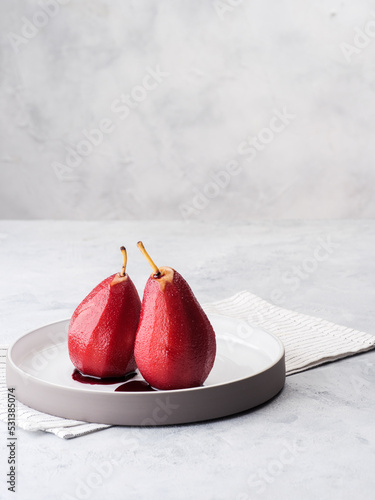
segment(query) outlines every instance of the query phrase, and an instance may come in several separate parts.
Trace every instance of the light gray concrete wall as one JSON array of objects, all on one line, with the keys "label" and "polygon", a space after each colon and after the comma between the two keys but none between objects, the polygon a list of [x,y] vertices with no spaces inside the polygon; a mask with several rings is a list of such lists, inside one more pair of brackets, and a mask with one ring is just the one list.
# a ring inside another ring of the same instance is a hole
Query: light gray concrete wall
[{"label": "light gray concrete wall", "polygon": [[135,1],[119,0],[1,0],[0,5],[1,44],[0,103],[0,218],[134,219],[180,219],[195,220],[281,218],[359,218],[375,216],[375,112],[375,8],[370,1],[313,0],[301,1],[224,0],[220,1],[182,0]]}]

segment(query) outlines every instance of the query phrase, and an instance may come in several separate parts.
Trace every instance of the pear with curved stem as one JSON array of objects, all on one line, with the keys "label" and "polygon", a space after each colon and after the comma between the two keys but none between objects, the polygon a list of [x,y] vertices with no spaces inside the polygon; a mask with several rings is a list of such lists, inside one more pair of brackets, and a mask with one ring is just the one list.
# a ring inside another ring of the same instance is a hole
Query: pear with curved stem
[{"label": "pear with curved stem", "polygon": [[137,290],[126,271],[127,259],[126,249],[122,246],[123,263],[121,272],[110,276],[97,285],[78,306],[74,312],[69,324],[68,341],[69,356],[75,367],[84,375],[103,378],[121,376],[136,369],[134,357],[134,348],[135,336],[140,316],[141,302]]},{"label": "pear with curved stem", "polygon": [[216,353],[216,341],[214,331],[207,317],[188,284],[178,272],[169,267],[158,267],[146,251],[141,241],[137,245],[152,268],[152,273],[147,282],[144,292],[140,319],[135,342],[135,358],[138,368],[145,379],[152,387],[164,390],[181,389],[203,385],[213,366]]}]

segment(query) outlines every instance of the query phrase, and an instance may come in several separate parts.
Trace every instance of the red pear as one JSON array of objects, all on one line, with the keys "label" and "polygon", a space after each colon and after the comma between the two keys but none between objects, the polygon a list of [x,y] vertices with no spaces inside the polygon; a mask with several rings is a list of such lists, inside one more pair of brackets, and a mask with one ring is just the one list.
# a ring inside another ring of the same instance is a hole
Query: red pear
[{"label": "red pear", "polygon": [[141,302],[137,291],[129,276],[125,271],[127,258],[125,247],[120,247],[123,254],[123,267],[121,273],[111,275],[96,286],[79,305],[74,312],[69,324],[68,341],[69,356],[75,367],[84,375],[103,378],[121,376],[136,369],[134,357],[134,348],[135,336],[140,316]]},{"label": "red pear", "polygon": [[144,292],[140,320],[136,336],[135,347],[135,359],[139,370],[147,382],[155,388],[164,390],[181,389],[203,385],[213,366],[216,353],[216,345],[215,334],[210,322],[185,279],[176,271],[169,267],[157,267],[144,248],[143,244],[139,241],[138,246],[153,268],[153,272],[147,282]]}]

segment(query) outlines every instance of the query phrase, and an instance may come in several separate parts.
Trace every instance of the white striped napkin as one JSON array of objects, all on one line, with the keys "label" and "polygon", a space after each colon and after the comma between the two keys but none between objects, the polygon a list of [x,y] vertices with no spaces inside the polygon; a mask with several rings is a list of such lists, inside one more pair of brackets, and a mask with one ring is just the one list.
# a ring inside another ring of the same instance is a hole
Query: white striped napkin
[{"label": "white striped napkin", "polygon": [[[39,430],[52,433],[59,437],[67,439],[81,436],[111,426],[100,424],[95,424],[61,418],[43,413],[28,407],[22,403],[18,402],[16,406],[16,422],[18,427],[30,431],[37,431]],[[6,372],[6,358],[7,346],[0,346],[0,420],[6,423],[8,418],[7,407],[7,399]]]},{"label": "white striped napkin", "polygon": [[286,369],[286,374],[290,375],[322,364],[375,348],[375,336],[321,319],[276,306],[247,291],[243,291],[230,298],[204,306],[205,312],[213,314],[219,314],[244,320],[253,325],[258,326],[275,335],[281,340],[285,347]]},{"label": "white striped napkin", "polygon": [[[287,376],[327,362],[332,361],[375,348],[375,337],[366,333],[335,324],[328,321],[281,308],[273,305],[247,291],[243,291],[230,298],[203,306],[208,314],[218,314],[244,320],[251,325],[258,326],[276,335],[284,344],[286,355],[286,364]],[[17,425],[26,430],[34,431],[39,430],[49,432],[66,439],[82,436],[109,427],[108,425],[88,423],[51,416],[32,409],[18,402],[17,407]],[[0,420],[7,422],[7,390],[5,378],[5,360],[7,347],[3,345],[0,349]]]}]

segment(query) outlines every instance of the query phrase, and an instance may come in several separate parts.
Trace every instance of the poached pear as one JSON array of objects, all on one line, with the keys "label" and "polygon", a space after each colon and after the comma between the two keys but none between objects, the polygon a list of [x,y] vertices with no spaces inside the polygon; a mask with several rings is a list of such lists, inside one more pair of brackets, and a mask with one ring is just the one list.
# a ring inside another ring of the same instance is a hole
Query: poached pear
[{"label": "poached pear", "polygon": [[138,246],[152,267],[153,271],[146,284],[143,297],[140,319],[135,342],[135,359],[139,370],[144,378],[152,387],[163,390],[181,389],[195,387],[202,385],[208,376],[213,366],[216,353],[216,344],[215,333],[206,315],[185,279],[176,271],[169,267],[157,267],[144,248],[142,242],[138,242]]},{"label": "poached pear", "polygon": [[134,358],[134,347],[135,337],[140,315],[141,303],[138,293],[126,270],[127,256],[125,247],[121,247],[123,258],[123,266],[121,272],[110,276],[97,285],[76,308],[69,323],[68,340],[68,347],[70,359],[74,365],[83,375],[102,378],[122,376],[137,369]]}]

